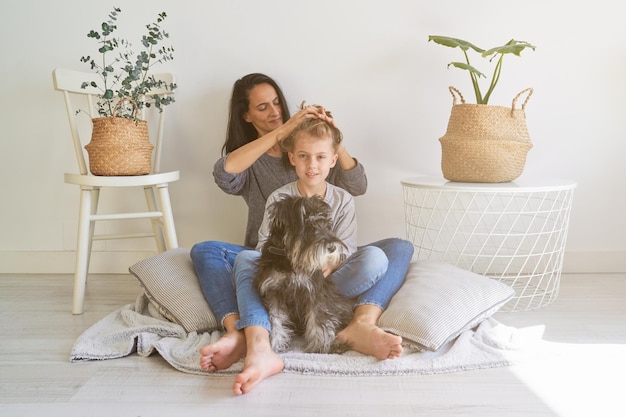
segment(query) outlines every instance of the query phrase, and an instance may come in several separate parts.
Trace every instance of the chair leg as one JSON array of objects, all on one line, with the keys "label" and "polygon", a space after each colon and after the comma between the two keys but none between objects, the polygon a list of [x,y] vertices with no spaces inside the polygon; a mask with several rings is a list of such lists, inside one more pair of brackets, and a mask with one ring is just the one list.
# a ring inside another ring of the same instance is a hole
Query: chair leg
[{"label": "chair leg", "polygon": [[168,184],[157,184],[157,193],[160,209],[163,214],[163,230],[166,247],[168,249],[178,248],[178,244],[174,221],[168,188]]},{"label": "chair leg", "polygon": [[92,228],[91,220],[90,222],[92,190],[88,188],[81,188],[80,195],[80,202],[76,256],[76,260],[74,278],[73,300],[72,311],[73,314],[83,314],[86,282],[89,264],[91,242],[90,235]]},{"label": "chair leg", "polygon": [[[158,220],[153,218],[151,220],[153,233],[154,233],[158,252],[164,252],[166,249],[166,244],[164,239],[163,232]],[[159,211],[156,201],[155,196],[155,191],[153,185],[148,187],[144,187],[144,191],[147,204],[149,211]]]},{"label": "chair leg", "polygon": [[[88,280],[88,273],[89,269],[92,250],[93,242],[93,238],[95,230],[96,225],[95,221],[90,221],[89,230],[87,257],[86,279],[85,280],[87,284]],[[97,214],[98,208],[99,198],[100,192],[100,188],[94,187],[91,191],[91,198],[90,211],[91,215]]]}]

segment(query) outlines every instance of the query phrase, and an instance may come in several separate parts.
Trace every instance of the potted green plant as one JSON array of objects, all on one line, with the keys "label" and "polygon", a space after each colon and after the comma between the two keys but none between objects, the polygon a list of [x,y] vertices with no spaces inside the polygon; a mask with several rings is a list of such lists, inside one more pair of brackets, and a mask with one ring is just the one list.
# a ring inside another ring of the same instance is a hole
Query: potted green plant
[{"label": "potted green plant", "polygon": [[[453,104],[446,134],[440,138],[442,149],[442,169],[444,177],[450,181],[463,182],[509,182],[520,176],[524,168],[527,154],[532,147],[526,124],[525,107],[533,91],[530,87],[524,90],[514,97],[511,107],[487,105],[501,75],[504,56],[508,54],[519,55],[525,48],[536,49],[530,43],[512,39],[504,45],[485,50],[461,39],[443,36],[429,36],[428,40],[447,47],[460,48],[465,58],[465,62],[452,62],[447,65],[468,71],[476,99],[476,104],[467,104],[459,90],[451,86],[450,91],[453,97]],[[487,77],[470,63],[468,51],[474,51],[490,62],[496,61],[489,85],[484,95],[479,84],[479,77]],[[527,96],[520,109],[516,108],[517,100],[526,92]]]},{"label": "potted green plant", "polygon": [[[430,35],[428,40],[444,46],[461,49],[465,58],[465,62],[449,62],[448,67],[452,66],[469,72],[476,99],[476,104],[487,104],[492,93],[500,78],[504,56],[508,54],[513,54],[517,56],[521,56],[521,52],[526,48],[530,48],[534,51],[536,47],[525,41],[519,41],[512,39],[504,45],[484,50],[467,41],[455,38],[443,36],[434,36]],[[483,95],[478,81],[480,77],[487,77],[480,71],[471,65],[468,53],[470,49],[476,52],[483,58],[488,58],[490,63],[497,58],[487,92]]]},{"label": "potted green plant", "polygon": [[[176,85],[155,79],[151,72],[152,67],[156,64],[172,60],[174,49],[170,46],[163,46],[162,42],[169,37],[169,33],[162,29],[161,24],[167,17],[165,12],[159,13],[155,22],[146,25],[146,33],[142,36],[140,49],[136,52],[132,49],[132,44],[124,38],[113,36],[117,29],[117,17],[121,12],[121,8],[114,8],[110,13],[107,21],[101,23],[100,29],[90,30],[86,37],[94,39],[99,43],[99,58],[93,58],[89,55],[81,57],[80,61],[88,64],[91,70],[95,71],[101,79],[101,83],[94,81],[85,81],[81,87],[91,86],[98,89],[102,92],[98,104],[98,112],[103,117],[114,116],[113,112],[116,102],[121,99],[129,98],[136,102],[138,109],[153,104],[158,108],[174,102],[174,98],[170,96],[162,100],[158,95],[150,95],[151,90],[157,88],[174,90]],[[125,117],[137,117],[132,108],[130,113],[126,113]]]},{"label": "potted green plant", "polygon": [[82,83],[81,88],[91,87],[99,90],[97,110],[100,117],[92,119],[93,125],[91,142],[85,146],[89,155],[90,172],[95,175],[141,175],[150,173],[152,160],[151,155],[154,148],[149,139],[147,122],[138,119],[141,108],[153,106],[161,111],[163,107],[174,102],[174,98],[170,95],[156,94],[156,91],[173,91],[177,84],[154,78],[152,71],[153,66],[173,59],[173,47],[162,44],[170,35],[160,26],[167,16],[165,12],[159,13],[155,21],[147,25],[138,49],[134,50],[132,44],[124,38],[117,36],[117,21],[122,9],[114,8],[110,13],[107,20],[102,22],[99,29],[90,30],[86,36],[98,42],[98,54],[94,57],[89,55],[81,57],[80,61],[86,63],[98,76],[93,79]]}]

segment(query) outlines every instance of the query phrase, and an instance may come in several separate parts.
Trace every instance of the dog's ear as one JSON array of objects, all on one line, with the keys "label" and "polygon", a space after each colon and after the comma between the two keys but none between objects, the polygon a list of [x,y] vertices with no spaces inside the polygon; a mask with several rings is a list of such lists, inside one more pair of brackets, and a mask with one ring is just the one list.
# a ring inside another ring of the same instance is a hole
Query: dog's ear
[{"label": "dog's ear", "polygon": [[270,222],[270,230],[274,232],[284,230],[285,224],[284,225],[285,217],[283,213],[285,209],[284,198],[282,198],[272,203],[268,208],[268,214]]},{"label": "dog's ear", "polygon": [[285,234],[286,228],[301,230],[303,226],[303,217],[305,213],[303,205],[302,198],[288,195],[282,194],[279,199],[269,207],[270,225],[270,229],[275,233]]},{"label": "dog's ear", "polygon": [[330,206],[324,201],[322,197],[318,196],[314,196],[307,199],[306,206],[306,221],[313,223],[325,223],[330,225],[332,222],[330,211]]}]

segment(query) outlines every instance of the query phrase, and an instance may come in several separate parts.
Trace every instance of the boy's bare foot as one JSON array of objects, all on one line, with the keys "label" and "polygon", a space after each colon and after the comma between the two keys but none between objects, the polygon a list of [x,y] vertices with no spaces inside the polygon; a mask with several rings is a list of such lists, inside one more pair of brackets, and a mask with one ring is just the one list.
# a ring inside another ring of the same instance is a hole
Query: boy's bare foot
[{"label": "boy's bare foot", "polygon": [[336,337],[339,342],[346,343],[353,350],[363,354],[373,356],[380,360],[389,359],[394,359],[400,356],[403,350],[401,337],[386,332],[374,324],[357,322],[353,321],[344,329],[338,333]]},{"label": "boy's bare foot", "polygon": [[243,332],[234,330],[226,333],[216,342],[205,346],[200,349],[201,358],[200,359],[200,365],[201,369],[213,372],[217,370],[227,369],[242,358],[243,358],[246,352],[245,336]]},{"label": "boy's bare foot", "polygon": [[259,326],[251,326],[246,328],[245,333],[247,344],[247,353],[242,372],[236,376],[235,382],[233,388],[233,392],[237,395],[248,393],[262,381],[267,378],[279,373],[284,369],[284,363],[282,358],[271,349],[267,330]]},{"label": "boy's bare foot", "polygon": [[374,305],[360,305],[355,310],[353,318],[349,325],[337,334],[336,338],[339,342],[347,344],[351,349],[363,354],[373,356],[380,360],[390,359],[394,359],[400,356],[403,350],[401,337],[386,332],[376,325],[378,319],[382,313],[382,309]]}]

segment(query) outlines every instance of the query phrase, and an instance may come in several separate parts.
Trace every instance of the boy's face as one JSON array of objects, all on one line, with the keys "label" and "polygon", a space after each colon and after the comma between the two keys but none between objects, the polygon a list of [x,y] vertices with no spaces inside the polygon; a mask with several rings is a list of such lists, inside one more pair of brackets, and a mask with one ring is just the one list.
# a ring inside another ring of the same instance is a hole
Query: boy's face
[{"label": "boy's face", "polygon": [[288,153],[291,164],[293,165],[300,180],[307,186],[312,187],[321,184],[326,181],[331,168],[335,166],[338,156],[334,150],[332,138],[328,137],[316,137],[304,132],[300,132],[294,140],[293,152]]}]

